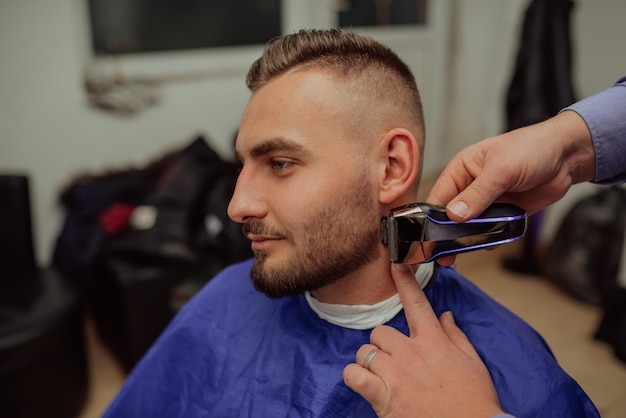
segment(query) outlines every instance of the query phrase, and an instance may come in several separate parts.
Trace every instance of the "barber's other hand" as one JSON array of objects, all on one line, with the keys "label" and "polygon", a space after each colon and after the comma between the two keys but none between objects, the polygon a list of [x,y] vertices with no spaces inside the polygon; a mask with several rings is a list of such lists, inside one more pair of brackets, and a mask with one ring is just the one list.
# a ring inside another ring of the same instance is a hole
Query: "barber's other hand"
[{"label": "barber's other hand", "polygon": [[[388,326],[380,326],[374,329],[371,335],[371,344],[363,345],[356,354],[356,364],[351,364],[346,367],[343,374],[345,383],[369,402],[379,417],[391,418],[410,417],[469,417],[474,418],[491,417],[502,412],[490,375],[468,339],[456,325],[450,312],[445,313],[438,319],[425,295],[416,280],[412,268],[404,265],[392,265],[392,275],[403,304],[410,331],[409,337]],[[363,367],[366,356],[373,349],[381,350],[371,360],[368,368]]]},{"label": "barber's other hand", "polygon": [[508,132],[479,142],[460,151],[450,162],[441,174],[426,199],[430,203],[446,205],[449,217],[455,221],[462,222],[476,217],[496,200],[511,203],[521,207],[531,214],[559,200],[573,184],[593,180],[595,173],[595,155],[589,131],[583,119],[574,111],[564,111],[547,121]]}]

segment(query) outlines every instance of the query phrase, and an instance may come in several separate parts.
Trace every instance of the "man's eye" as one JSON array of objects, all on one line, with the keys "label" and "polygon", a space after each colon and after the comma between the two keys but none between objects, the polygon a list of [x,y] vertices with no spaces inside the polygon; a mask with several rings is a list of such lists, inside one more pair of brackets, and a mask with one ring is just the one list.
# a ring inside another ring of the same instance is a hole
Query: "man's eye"
[{"label": "man's eye", "polygon": [[282,160],[274,159],[272,160],[271,161],[271,165],[274,170],[281,171],[285,170],[293,166],[293,162]]}]

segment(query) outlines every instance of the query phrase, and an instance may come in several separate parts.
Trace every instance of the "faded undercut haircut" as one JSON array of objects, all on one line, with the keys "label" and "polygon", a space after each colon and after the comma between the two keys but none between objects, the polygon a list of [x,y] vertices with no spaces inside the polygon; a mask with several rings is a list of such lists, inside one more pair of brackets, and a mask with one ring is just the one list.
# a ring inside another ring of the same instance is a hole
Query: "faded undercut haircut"
[{"label": "faded undercut haircut", "polygon": [[423,149],[424,126],[422,105],[418,89],[413,74],[406,64],[391,49],[368,37],[349,31],[338,29],[312,30],[301,30],[296,33],[274,38],[268,42],[261,57],[252,64],[246,78],[246,84],[253,93],[273,78],[294,68],[323,68],[345,76],[354,76],[367,81],[361,85],[374,90],[379,97],[387,97],[396,102],[400,102],[402,107],[411,118],[419,136],[418,141]]}]

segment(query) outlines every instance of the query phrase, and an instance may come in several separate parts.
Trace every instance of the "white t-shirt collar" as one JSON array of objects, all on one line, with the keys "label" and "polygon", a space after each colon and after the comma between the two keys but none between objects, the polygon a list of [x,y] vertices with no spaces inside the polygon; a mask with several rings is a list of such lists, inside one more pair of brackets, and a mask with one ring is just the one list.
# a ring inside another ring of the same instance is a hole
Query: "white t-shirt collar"
[{"label": "white t-shirt collar", "polygon": [[[398,293],[387,299],[372,305],[348,305],[324,303],[317,300],[307,291],[304,296],[312,310],[321,318],[333,324],[347,328],[361,330],[374,328],[387,322],[397,315],[403,308]],[[434,271],[434,262],[429,263],[420,264],[416,272],[416,279],[422,288],[426,286],[432,278]]]}]

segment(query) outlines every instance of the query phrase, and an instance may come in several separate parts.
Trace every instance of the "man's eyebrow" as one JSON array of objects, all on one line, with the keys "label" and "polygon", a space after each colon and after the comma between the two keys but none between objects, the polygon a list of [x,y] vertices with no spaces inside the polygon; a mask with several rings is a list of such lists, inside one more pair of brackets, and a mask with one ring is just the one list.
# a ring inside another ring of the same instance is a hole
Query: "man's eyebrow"
[{"label": "man's eyebrow", "polygon": [[[272,152],[279,151],[298,151],[303,149],[303,146],[299,143],[280,137],[275,138],[271,138],[264,141],[254,147],[250,149],[248,154],[253,158],[262,156]],[[243,161],[241,152],[236,151],[237,158],[241,161]]]}]

